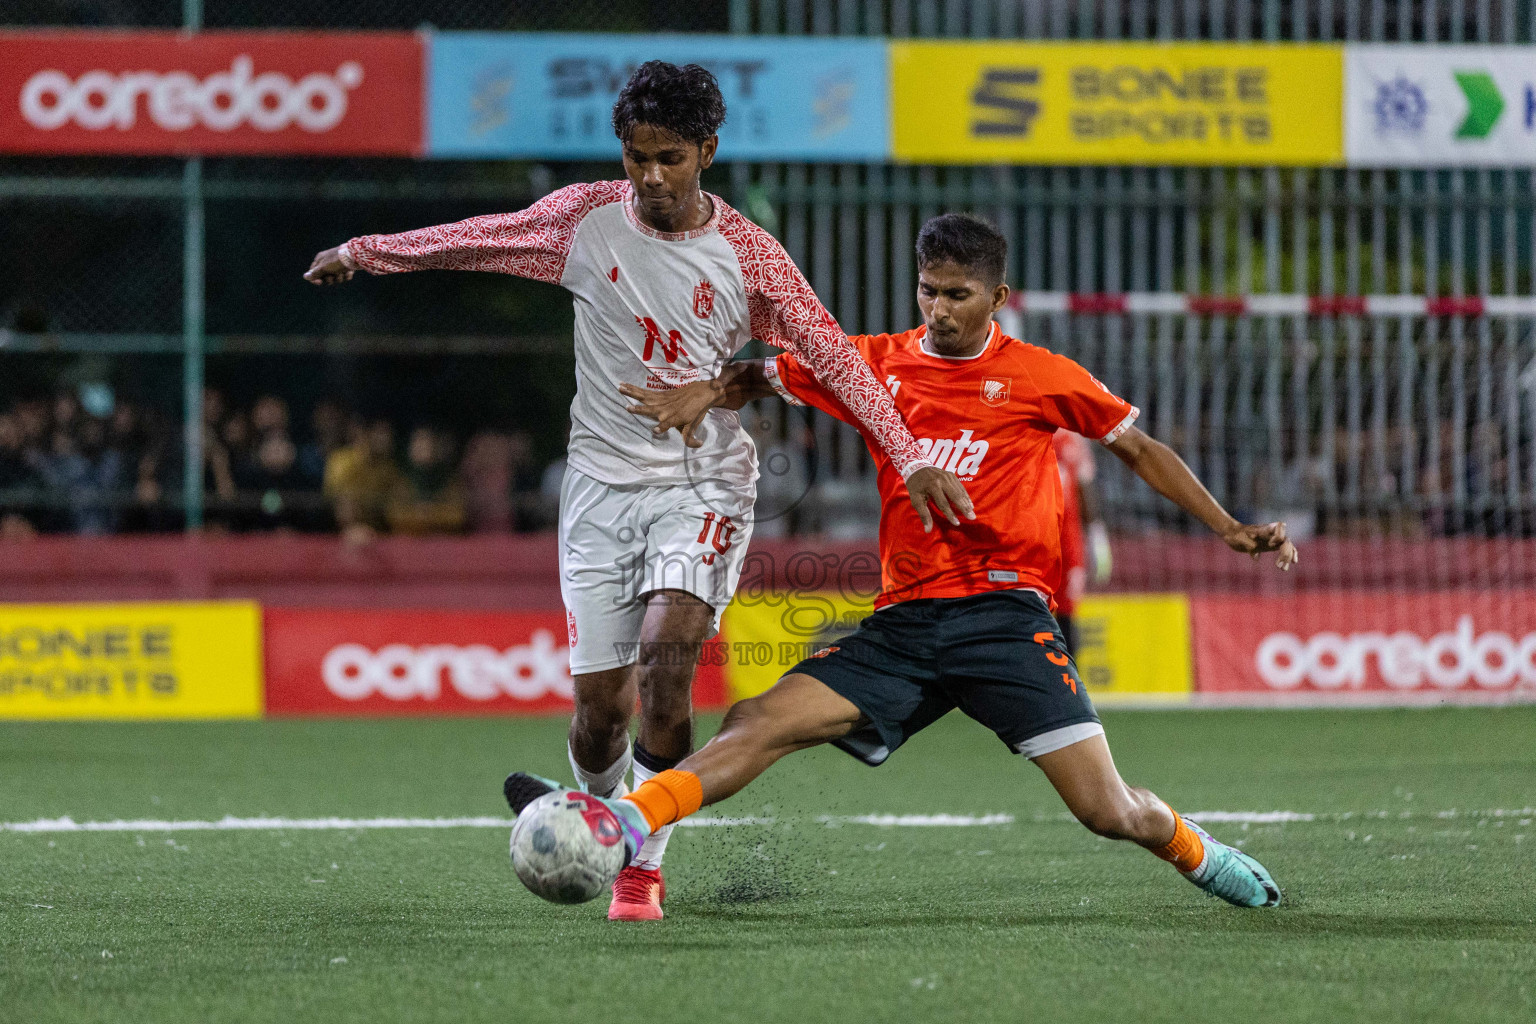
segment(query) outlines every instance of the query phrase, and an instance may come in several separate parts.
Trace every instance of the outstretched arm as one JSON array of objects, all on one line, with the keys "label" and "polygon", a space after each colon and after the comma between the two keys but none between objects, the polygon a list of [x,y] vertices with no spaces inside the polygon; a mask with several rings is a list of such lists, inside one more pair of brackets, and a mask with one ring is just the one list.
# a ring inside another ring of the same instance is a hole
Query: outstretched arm
[{"label": "outstretched arm", "polygon": [[347,282],[359,268],[375,275],[427,269],[475,270],[504,273],[559,284],[573,238],[582,218],[595,207],[625,199],[627,181],[569,185],[548,195],[523,211],[480,216],[458,222],[389,235],[363,235],[317,255],[304,277],[315,284],[326,285]]},{"label": "outstretched arm", "polygon": [[1299,561],[1298,551],[1287,536],[1285,524],[1280,522],[1257,525],[1243,524],[1230,515],[1212,496],[1174,451],[1132,426],[1119,438],[1108,444],[1109,449],[1154,489],[1206,525],[1234,550],[1257,558],[1263,552],[1278,552],[1276,566],[1285,572]]}]

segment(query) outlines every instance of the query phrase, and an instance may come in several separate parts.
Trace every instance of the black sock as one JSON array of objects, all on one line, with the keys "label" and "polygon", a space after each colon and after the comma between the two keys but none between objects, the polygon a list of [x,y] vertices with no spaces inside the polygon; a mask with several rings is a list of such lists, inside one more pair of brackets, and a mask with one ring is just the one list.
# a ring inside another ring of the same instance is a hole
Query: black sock
[{"label": "black sock", "polygon": [[645,748],[636,740],[633,746],[633,760],[652,774],[657,774],[675,768],[680,762],[682,758],[665,758],[652,753]]}]

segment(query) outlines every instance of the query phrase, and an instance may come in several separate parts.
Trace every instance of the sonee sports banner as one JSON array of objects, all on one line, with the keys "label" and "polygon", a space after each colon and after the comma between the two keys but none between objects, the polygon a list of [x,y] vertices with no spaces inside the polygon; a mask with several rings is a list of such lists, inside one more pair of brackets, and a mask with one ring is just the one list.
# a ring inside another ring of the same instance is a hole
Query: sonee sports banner
[{"label": "sonee sports banner", "polygon": [[891,43],[894,158],[905,163],[1316,165],[1341,163],[1342,47],[1324,45],[1251,45],[1124,43],[1020,43],[910,41]]},{"label": "sonee sports banner", "polygon": [[0,719],[175,719],[258,718],[263,710],[260,640],[262,619],[258,607],[250,602],[0,605]]}]

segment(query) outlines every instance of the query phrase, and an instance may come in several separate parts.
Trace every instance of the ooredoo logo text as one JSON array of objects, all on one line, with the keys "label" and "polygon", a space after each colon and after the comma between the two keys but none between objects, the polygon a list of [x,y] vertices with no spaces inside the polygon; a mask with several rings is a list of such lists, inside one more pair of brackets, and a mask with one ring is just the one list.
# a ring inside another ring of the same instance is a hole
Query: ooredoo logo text
[{"label": "ooredoo logo text", "polygon": [[178,132],[200,127],[223,133],[247,126],[263,132],[279,132],[295,127],[315,134],[335,129],[347,113],[350,92],[363,83],[363,65],[345,60],[333,72],[316,71],[295,79],[277,70],[258,73],[252,56],[235,55],[227,71],[218,71],[201,80],[186,71],[167,72],[90,70],[74,78],[58,70],[41,70],[27,79],[19,95],[20,113],[36,129],[52,131],[71,123],[90,131],[133,130],[142,116],[165,131]]},{"label": "ooredoo logo text", "polygon": [[1478,633],[1471,615],[1461,615],[1454,629],[1425,638],[1410,632],[1320,632],[1306,639],[1289,632],[1270,633],[1257,647],[1254,666],[1265,683],[1276,690],[1292,690],[1306,683],[1323,690],[1364,688],[1372,661],[1381,680],[1393,689],[1410,690],[1427,685],[1446,690],[1472,686],[1492,690],[1536,686],[1536,632],[1517,637],[1497,629]]},{"label": "ooredoo logo text", "polygon": [[531,632],[528,643],[499,650],[488,645],[425,645],[391,644],[376,650],[352,642],[338,645],[325,654],[320,671],[326,688],[343,700],[360,701],[377,694],[392,700],[439,700],[445,685],[469,701],[488,701],[503,697],[530,702],[549,695],[570,699],[574,690],[569,670],[569,648],[556,646],[553,633],[542,629]]}]

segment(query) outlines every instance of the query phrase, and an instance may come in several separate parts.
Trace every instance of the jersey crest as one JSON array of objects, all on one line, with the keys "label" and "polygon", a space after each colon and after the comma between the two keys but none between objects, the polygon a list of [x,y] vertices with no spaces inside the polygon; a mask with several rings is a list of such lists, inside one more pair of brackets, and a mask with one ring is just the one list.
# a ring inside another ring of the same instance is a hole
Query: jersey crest
[{"label": "jersey crest", "polygon": [[713,309],[715,294],[714,286],[707,280],[703,280],[695,287],[693,295],[693,311],[697,318],[706,319],[710,317]]},{"label": "jersey crest", "polygon": [[1011,393],[1011,378],[987,378],[981,383],[980,392],[981,401],[988,406],[999,407],[1006,404],[1009,400]]}]

